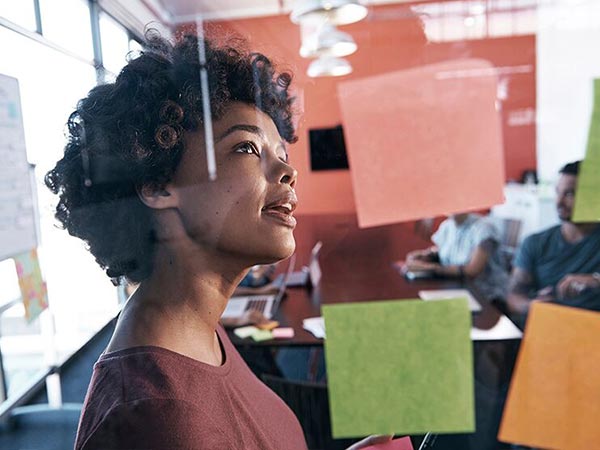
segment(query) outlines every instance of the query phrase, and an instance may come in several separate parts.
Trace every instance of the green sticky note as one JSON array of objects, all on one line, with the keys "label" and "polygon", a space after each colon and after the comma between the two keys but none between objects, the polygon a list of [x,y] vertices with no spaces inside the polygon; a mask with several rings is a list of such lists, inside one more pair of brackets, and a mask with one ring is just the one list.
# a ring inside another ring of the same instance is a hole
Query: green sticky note
[{"label": "green sticky note", "polygon": [[573,217],[573,222],[600,222],[600,115],[600,78],[594,81],[594,103],[585,158],[581,165],[578,177],[577,187]]},{"label": "green sticky note", "polygon": [[419,300],[385,301],[329,305],[322,306],[327,335],[325,346],[332,428],[334,438],[358,437],[373,434],[408,434],[474,432],[475,426],[472,344],[470,339],[471,317],[466,298],[445,301],[427,302]]},{"label": "green sticky note", "polygon": [[261,342],[267,340],[273,339],[272,331],[268,330],[264,330],[258,329],[256,331],[251,334],[252,339],[257,342]]}]

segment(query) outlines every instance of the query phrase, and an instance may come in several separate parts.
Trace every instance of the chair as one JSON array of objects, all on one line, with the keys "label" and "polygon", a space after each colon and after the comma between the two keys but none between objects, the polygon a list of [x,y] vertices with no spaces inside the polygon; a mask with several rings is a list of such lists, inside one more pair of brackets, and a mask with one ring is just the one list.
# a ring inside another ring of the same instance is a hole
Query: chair
[{"label": "chair", "polygon": [[509,218],[500,218],[497,222],[499,229],[501,238],[500,245],[500,251],[501,261],[505,269],[510,272],[512,269],[512,262],[518,248],[520,233],[522,226],[521,220]]},{"label": "chair", "polygon": [[357,440],[350,439],[333,439],[331,433],[331,426],[329,414],[329,402],[326,384],[289,380],[269,375],[263,375],[262,380],[268,386],[290,407],[297,417],[303,429],[309,450],[330,450],[345,449]]}]

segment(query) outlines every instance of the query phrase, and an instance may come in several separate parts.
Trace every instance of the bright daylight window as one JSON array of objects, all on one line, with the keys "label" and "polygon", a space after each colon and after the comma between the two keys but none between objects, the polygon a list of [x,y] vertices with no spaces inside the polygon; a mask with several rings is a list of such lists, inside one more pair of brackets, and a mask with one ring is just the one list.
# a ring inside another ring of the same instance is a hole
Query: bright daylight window
[{"label": "bright daylight window", "polygon": [[[60,362],[78,349],[115,314],[117,306],[116,290],[81,243],[56,226],[53,209],[56,199],[43,184],[44,175],[62,155],[65,139],[64,131],[66,121],[76,104],[96,82],[95,70],[92,66],[26,38],[4,27],[0,27],[0,73],[18,79],[19,83],[28,160],[36,166],[35,173],[41,231],[39,252],[42,274],[47,283],[48,297],[56,328],[53,345]],[[47,364],[51,341],[45,333],[39,319],[30,324],[25,323],[23,305],[19,303],[1,315],[0,330],[0,342],[7,379],[9,396],[13,394]],[[0,261],[0,306],[20,296],[13,260]],[[83,31],[71,28],[71,42],[85,41],[87,37]],[[72,4],[83,3],[78,0]]]},{"label": "bright daylight window", "polygon": [[10,21],[29,30],[34,31],[36,30],[35,10],[33,0],[22,0],[16,1],[2,0],[0,3],[0,17],[1,17]]},{"label": "bright daylight window", "polygon": [[100,17],[100,32],[102,44],[102,52],[103,64],[106,69],[116,75],[126,63],[126,55],[130,49],[129,44],[129,38],[126,30],[109,16],[101,12]]},{"label": "bright daylight window", "polygon": [[42,20],[42,34],[49,40],[91,61],[93,57],[92,35],[91,30],[91,23],[88,2],[83,0],[40,0],[40,4]]}]

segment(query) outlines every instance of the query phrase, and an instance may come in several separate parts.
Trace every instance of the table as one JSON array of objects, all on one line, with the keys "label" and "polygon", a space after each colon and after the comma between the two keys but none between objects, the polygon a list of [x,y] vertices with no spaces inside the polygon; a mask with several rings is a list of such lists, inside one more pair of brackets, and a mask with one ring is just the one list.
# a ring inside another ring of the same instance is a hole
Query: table
[{"label": "table", "polygon": [[[418,291],[426,289],[448,289],[466,287],[477,297],[475,290],[459,280],[441,279],[409,281],[402,277],[392,265],[394,261],[404,259],[408,251],[432,245],[415,235],[413,223],[398,224],[359,230],[355,215],[310,215],[299,217],[295,234],[297,243],[297,269],[308,262],[311,249],[318,240],[323,242],[320,258],[322,277],[320,284],[313,289],[301,288],[288,288],[287,294],[273,318],[285,327],[294,327],[295,338],[287,340],[274,340],[256,343],[249,339],[242,340],[230,333],[231,340],[237,347],[294,346],[322,346],[324,342],[302,328],[303,319],[321,315],[321,304],[381,300],[418,298]],[[508,448],[495,440],[519,344],[518,340],[503,341],[474,342],[474,359],[476,418],[477,433],[458,435],[445,435],[438,438],[434,449],[493,450]],[[490,330],[502,317],[502,313],[493,305],[479,298],[483,310],[473,315],[473,327]],[[285,270],[285,264],[281,264],[280,270]]]},{"label": "table", "polygon": [[[303,329],[302,322],[304,318],[321,316],[321,304],[397,299],[418,299],[418,291],[430,289],[449,289],[466,287],[461,280],[439,279],[407,281],[393,266],[393,262],[404,258],[409,251],[432,245],[414,234],[412,223],[397,224],[367,229],[359,229],[355,215],[310,215],[299,217],[295,235],[297,243],[297,254],[296,269],[308,263],[311,249],[318,240],[324,242],[319,259],[323,274],[320,285],[314,288],[289,288],[274,317],[282,327],[293,327],[296,335],[291,340],[271,341],[256,344],[246,339],[242,340],[230,333],[231,340],[237,345],[265,345],[269,346],[286,345],[322,345],[322,341]],[[490,329],[501,319],[502,313],[488,302],[481,301],[482,311],[474,315],[474,327],[482,329]],[[285,264],[281,264],[280,270],[285,270]]]}]

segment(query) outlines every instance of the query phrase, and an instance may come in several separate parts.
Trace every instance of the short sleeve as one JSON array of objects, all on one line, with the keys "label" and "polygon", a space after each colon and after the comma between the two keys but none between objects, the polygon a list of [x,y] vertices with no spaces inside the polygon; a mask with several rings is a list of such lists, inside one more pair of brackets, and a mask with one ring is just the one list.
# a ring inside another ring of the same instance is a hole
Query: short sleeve
[{"label": "short sleeve", "polygon": [[235,448],[231,443],[223,441],[227,435],[212,423],[206,415],[202,414],[192,405],[184,401],[165,399],[149,399],[130,402],[113,407],[106,415],[97,427],[83,443],[81,450],[154,450],[175,449],[180,450],[187,449],[209,450],[219,448]]},{"label": "short sleeve", "polygon": [[523,242],[517,252],[514,262],[514,266],[530,273],[534,273],[534,236],[528,236]]},{"label": "short sleeve", "polygon": [[490,242],[500,243],[500,235],[495,225],[491,221],[484,219],[480,219],[477,223],[473,231],[472,239],[475,247],[480,246],[484,244],[488,246]]},{"label": "short sleeve", "polygon": [[444,245],[448,239],[450,220],[452,219],[445,219],[440,225],[435,233],[431,237],[432,242],[439,247],[444,247]]}]

